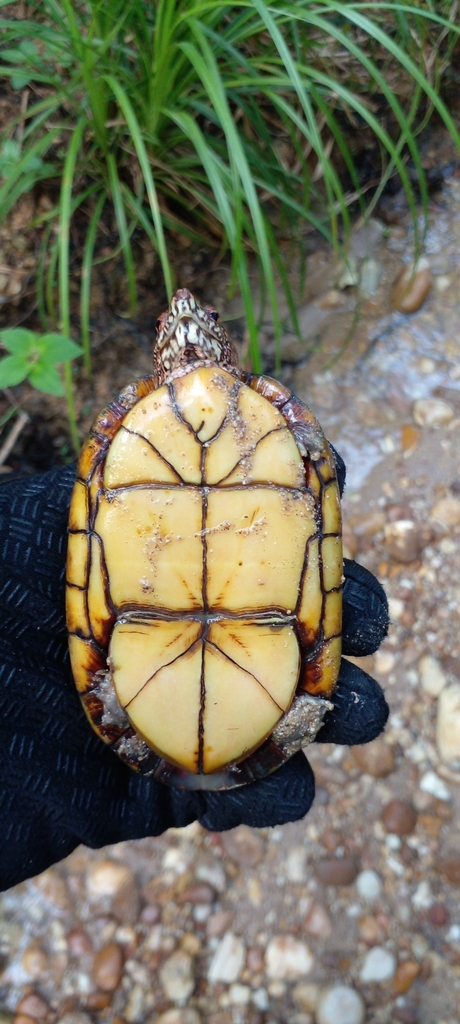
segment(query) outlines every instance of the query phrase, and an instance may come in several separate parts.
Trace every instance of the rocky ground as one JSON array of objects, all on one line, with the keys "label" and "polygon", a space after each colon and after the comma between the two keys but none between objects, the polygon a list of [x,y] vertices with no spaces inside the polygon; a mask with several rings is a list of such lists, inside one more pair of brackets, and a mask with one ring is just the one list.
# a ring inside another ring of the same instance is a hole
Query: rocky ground
[{"label": "rocky ground", "polygon": [[[458,329],[460,290],[460,182],[453,176],[432,203],[426,249],[428,264],[417,267],[412,311],[404,312],[401,291],[391,297],[394,278],[411,260],[412,233],[403,216],[389,226],[377,221],[366,231],[356,228],[349,261],[337,268],[324,250],[310,260],[310,299],[300,311],[304,344],[288,333],[283,340],[283,378],[310,404],[350,465],[349,486],[344,504],[346,552],[375,572],[387,588],[392,620],[390,635],[376,656],[361,660],[383,685],[392,710],[385,736],[362,748],[314,747],[308,751],[318,780],[315,805],[305,820],[281,828],[253,831],[243,827],[222,835],[208,834],[196,825],[166,835],[92,852],[81,847],[63,863],[0,897],[0,1024],[97,1024],[363,1024],[454,1024],[460,1020],[460,636],[460,339]],[[358,295],[361,318],[348,342]],[[267,323],[265,342],[268,352],[273,340]]]}]

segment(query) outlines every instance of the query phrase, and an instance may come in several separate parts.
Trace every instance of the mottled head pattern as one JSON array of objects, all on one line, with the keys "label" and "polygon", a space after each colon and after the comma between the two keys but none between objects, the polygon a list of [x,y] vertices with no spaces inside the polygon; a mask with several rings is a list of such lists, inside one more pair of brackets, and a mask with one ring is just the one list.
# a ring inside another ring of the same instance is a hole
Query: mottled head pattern
[{"label": "mottled head pattern", "polygon": [[225,330],[219,323],[219,315],[215,309],[209,305],[201,306],[188,289],[179,289],[172,298],[169,309],[160,316],[157,322],[157,338],[154,350],[154,369],[160,387],[172,374],[181,369],[185,370],[200,363],[220,365],[233,370],[238,369],[238,358]]}]

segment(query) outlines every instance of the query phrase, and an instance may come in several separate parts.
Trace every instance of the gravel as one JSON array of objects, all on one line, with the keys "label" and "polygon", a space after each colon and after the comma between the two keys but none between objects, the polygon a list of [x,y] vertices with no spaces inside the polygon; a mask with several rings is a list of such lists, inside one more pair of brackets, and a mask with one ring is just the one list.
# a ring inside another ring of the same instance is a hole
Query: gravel
[{"label": "gravel", "polygon": [[[390,599],[392,625],[378,656],[359,660],[363,669],[379,678],[392,711],[383,737],[352,749],[315,744],[307,752],[316,775],[317,793],[313,809],[304,820],[274,829],[237,828],[226,834],[210,834],[195,824],[159,837],[93,851],[79,847],[67,860],[0,897],[0,1024],[218,1024],[434,1024],[457,1024],[459,1019],[460,901],[460,778],[457,723],[460,682],[460,344],[458,322],[460,227],[460,180],[448,181],[440,205],[433,204],[428,240],[433,286],[419,310],[410,316],[388,313],[392,280],[411,257],[411,230],[404,218],[381,234],[373,256],[383,271],[375,294],[365,301],[353,344],[346,345],[352,314],[336,299],[315,329],[315,349],[308,360],[283,368],[284,380],[313,408],[350,465],[344,506],[347,548],[383,582]],[[325,250],[308,259],[307,286],[332,295],[333,262]],[[311,294],[301,314],[307,329],[317,299]],[[404,535],[411,542],[411,561],[401,559]],[[340,345],[344,351],[336,365],[332,357]]]}]

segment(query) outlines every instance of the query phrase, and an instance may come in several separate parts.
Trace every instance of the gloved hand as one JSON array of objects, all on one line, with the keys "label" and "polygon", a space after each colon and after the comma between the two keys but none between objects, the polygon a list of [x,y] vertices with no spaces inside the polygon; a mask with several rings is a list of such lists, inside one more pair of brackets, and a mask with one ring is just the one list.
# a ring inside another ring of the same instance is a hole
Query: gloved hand
[{"label": "gloved hand", "polygon": [[[302,751],[272,775],[248,786],[224,792],[197,792],[174,789],[135,773],[101,742],[88,724],[72,679],[68,657],[64,611],[64,588],[68,509],[74,480],[73,467],[0,484],[0,817],[0,890],[38,873],[70,853],[80,843],[95,848],[119,841],[160,834],[170,826],[181,827],[197,819],[208,830],[222,831],[243,823],[260,828],[303,818],[314,799],[314,775]],[[332,711],[327,714],[316,741],[354,744],[368,742],[382,731],[389,712],[380,686],[357,666],[343,660]],[[369,572],[353,562],[345,562],[344,654],[361,656],[375,652],[388,630],[388,609],[383,588]],[[343,463],[338,461],[339,476],[345,477]]]}]

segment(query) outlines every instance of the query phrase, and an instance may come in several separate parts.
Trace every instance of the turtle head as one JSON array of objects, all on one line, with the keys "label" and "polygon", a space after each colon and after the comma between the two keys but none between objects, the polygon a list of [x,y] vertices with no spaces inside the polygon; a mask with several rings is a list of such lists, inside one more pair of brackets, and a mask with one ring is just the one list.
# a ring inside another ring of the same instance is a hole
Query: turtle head
[{"label": "turtle head", "polygon": [[173,296],[168,310],[163,313],[157,321],[157,337],[154,349],[154,369],[160,386],[172,374],[179,370],[205,363],[207,365],[214,363],[235,370],[238,366],[237,355],[224,328],[220,325],[218,312],[210,305],[201,306],[188,289],[179,289]]}]

